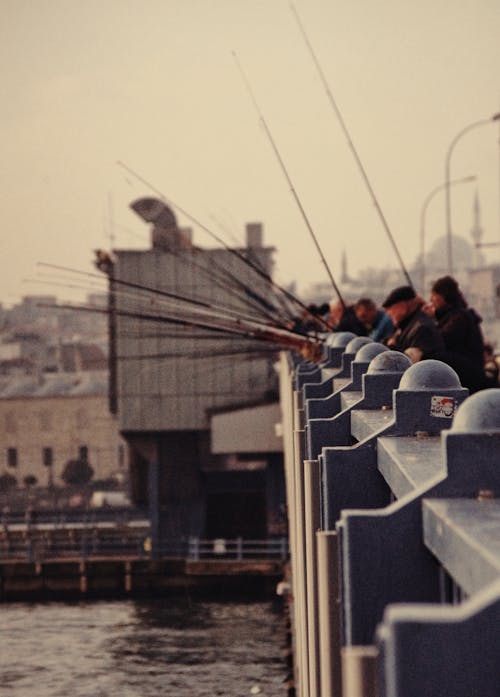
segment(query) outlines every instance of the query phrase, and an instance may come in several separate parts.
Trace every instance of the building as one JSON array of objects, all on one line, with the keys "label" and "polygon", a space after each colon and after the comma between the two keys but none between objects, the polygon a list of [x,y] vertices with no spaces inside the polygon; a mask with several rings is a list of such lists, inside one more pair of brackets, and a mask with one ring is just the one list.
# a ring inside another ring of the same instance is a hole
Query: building
[{"label": "building", "polygon": [[67,461],[73,459],[86,459],[94,470],[94,479],[105,479],[126,473],[127,465],[125,444],[119,434],[117,419],[108,412],[107,383],[107,371],[46,375],[41,378],[30,376],[14,378],[3,378],[0,384],[0,437],[1,451],[0,474],[7,473],[14,476],[21,487],[28,478],[35,478],[38,484],[44,486],[52,483],[59,486],[64,484],[61,476]]},{"label": "building", "polygon": [[[101,267],[109,273],[116,316],[111,336],[116,336],[116,346],[110,349],[110,356],[116,356],[116,373],[110,384],[116,384],[119,427],[130,448],[132,494],[137,504],[148,501],[152,512],[154,534],[160,540],[186,539],[190,536],[265,537],[270,534],[284,495],[281,446],[272,445],[272,450],[255,435],[252,449],[238,452],[237,438],[232,452],[216,453],[211,447],[211,419],[216,414],[277,402],[277,384],[272,356],[251,354],[261,347],[247,337],[210,331],[208,314],[206,325],[193,324],[192,304],[180,298],[188,298],[211,308],[221,308],[261,317],[266,303],[271,303],[269,283],[242,259],[248,257],[268,274],[272,273],[274,249],[262,245],[262,226],[257,223],[247,225],[247,247],[234,250],[222,248],[201,249],[193,245],[190,231],[178,227],[174,213],[159,200],[147,198],[134,202],[131,207],[147,222],[152,224],[151,248],[147,250],[114,250],[112,265],[101,260]],[[134,284],[134,291],[121,292],[124,283]],[[283,495],[270,495],[279,488]]]}]

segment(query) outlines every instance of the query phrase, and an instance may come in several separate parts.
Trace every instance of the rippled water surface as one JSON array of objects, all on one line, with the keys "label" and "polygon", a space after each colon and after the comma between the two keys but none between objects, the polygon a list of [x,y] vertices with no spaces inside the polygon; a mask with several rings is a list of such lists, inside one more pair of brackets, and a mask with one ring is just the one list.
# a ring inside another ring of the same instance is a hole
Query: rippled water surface
[{"label": "rippled water surface", "polygon": [[0,696],[13,697],[143,697],[226,695],[236,697],[246,695],[285,696],[285,668],[282,657],[284,640],[282,614],[271,603],[203,602],[166,600],[150,602],[100,602],[69,604],[8,604],[0,606],[1,634],[0,657]]}]

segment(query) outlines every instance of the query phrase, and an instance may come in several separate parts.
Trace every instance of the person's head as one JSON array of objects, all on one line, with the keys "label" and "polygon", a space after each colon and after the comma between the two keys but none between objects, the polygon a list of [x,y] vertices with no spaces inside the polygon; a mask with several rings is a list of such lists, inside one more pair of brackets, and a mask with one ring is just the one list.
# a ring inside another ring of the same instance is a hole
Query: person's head
[{"label": "person's head", "polygon": [[436,310],[463,302],[463,298],[457,282],[452,276],[447,275],[436,280],[431,287],[431,295],[430,299]]},{"label": "person's head", "polygon": [[391,291],[383,303],[383,307],[392,320],[395,326],[402,321],[413,312],[421,304],[421,300],[416,294],[414,289],[410,286],[400,286]]},{"label": "person's head", "polygon": [[494,358],[494,350],[493,345],[489,342],[484,342],[484,344],[483,349],[485,358]]},{"label": "person's head", "polygon": [[354,308],[355,314],[357,318],[361,322],[366,325],[371,325],[375,318],[377,312],[377,308],[375,304],[372,299],[368,298],[361,298],[355,303]]},{"label": "person's head", "polygon": [[342,318],[344,311],[344,307],[339,300],[334,300],[330,302],[329,323],[334,329],[337,326]]}]

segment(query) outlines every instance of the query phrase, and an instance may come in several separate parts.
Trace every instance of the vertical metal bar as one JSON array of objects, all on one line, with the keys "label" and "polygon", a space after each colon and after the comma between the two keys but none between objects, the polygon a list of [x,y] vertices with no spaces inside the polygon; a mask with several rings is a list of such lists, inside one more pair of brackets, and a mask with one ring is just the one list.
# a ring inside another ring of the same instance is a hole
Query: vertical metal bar
[{"label": "vertical metal bar", "polygon": [[342,691],[341,658],[340,659],[341,643],[340,594],[338,548],[338,536],[336,531],[320,531],[316,533],[317,545],[318,604],[319,612],[319,634],[321,669],[320,675],[321,681],[321,687],[320,694],[329,697],[341,697]]},{"label": "vertical metal bar", "polygon": [[303,464],[304,475],[305,531],[307,606],[307,626],[309,670],[309,687],[311,696],[319,695],[320,677],[319,630],[318,592],[317,585],[317,562],[316,533],[320,526],[320,512],[319,491],[320,483],[319,462],[315,460],[305,460]]},{"label": "vertical metal bar", "polygon": [[157,559],[160,555],[160,494],[159,496],[160,483],[159,448],[158,443],[153,457],[148,464],[148,488],[149,514],[151,529],[151,556]]},{"label": "vertical metal bar", "polygon": [[295,502],[296,524],[296,540],[295,593],[294,597],[297,639],[297,655],[301,697],[309,697],[308,660],[307,622],[307,589],[305,547],[304,504],[304,473],[303,469],[304,453],[304,431],[296,428],[295,424],[300,423],[300,417],[296,410],[294,416],[295,487],[296,497]]},{"label": "vertical metal bar", "polygon": [[351,646],[342,649],[343,697],[377,697],[376,680],[376,660],[378,653],[374,646]]}]

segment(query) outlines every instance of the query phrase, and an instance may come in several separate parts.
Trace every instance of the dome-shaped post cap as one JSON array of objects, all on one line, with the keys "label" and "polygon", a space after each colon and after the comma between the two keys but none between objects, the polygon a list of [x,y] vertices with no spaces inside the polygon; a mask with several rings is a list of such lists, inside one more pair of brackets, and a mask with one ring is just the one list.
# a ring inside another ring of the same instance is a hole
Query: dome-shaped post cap
[{"label": "dome-shaped post cap", "polygon": [[330,346],[344,348],[352,339],[357,338],[355,334],[351,332],[335,332],[337,333],[332,333],[327,336],[325,343]]},{"label": "dome-shaped post cap", "polygon": [[390,350],[386,346],[380,343],[371,341],[373,342],[364,345],[358,350],[355,357],[354,362],[360,362],[369,363],[377,356],[384,352],[388,352]]},{"label": "dome-shaped post cap", "polygon": [[480,391],[468,397],[458,408],[451,427],[451,432],[476,433],[485,433],[500,432],[500,388],[492,388]]},{"label": "dome-shaped post cap", "polygon": [[403,376],[400,383],[399,389],[403,391],[422,391],[451,390],[461,388],[460,380],[456,372],[449,366],[441,361],[431,359],[427,359],[414,364],[404,372]]},{"label": "dome-shaped post cap", "polygon": [[368,371],[369,374],[386,373],[403,373],[412,366],[411,360],[404,354],[398,351],[392,350],[387,350],[389,351],[379,353],[378,355],[374,357],[370,364]]},{"label": "dome-shaped post cap", "polygon": [[372,343],[376,343],[368,337],[359,336],[355,336],[355,338],[351,339],[346,346],[345,353],[352,354],[356,354],[362,346]]}]

